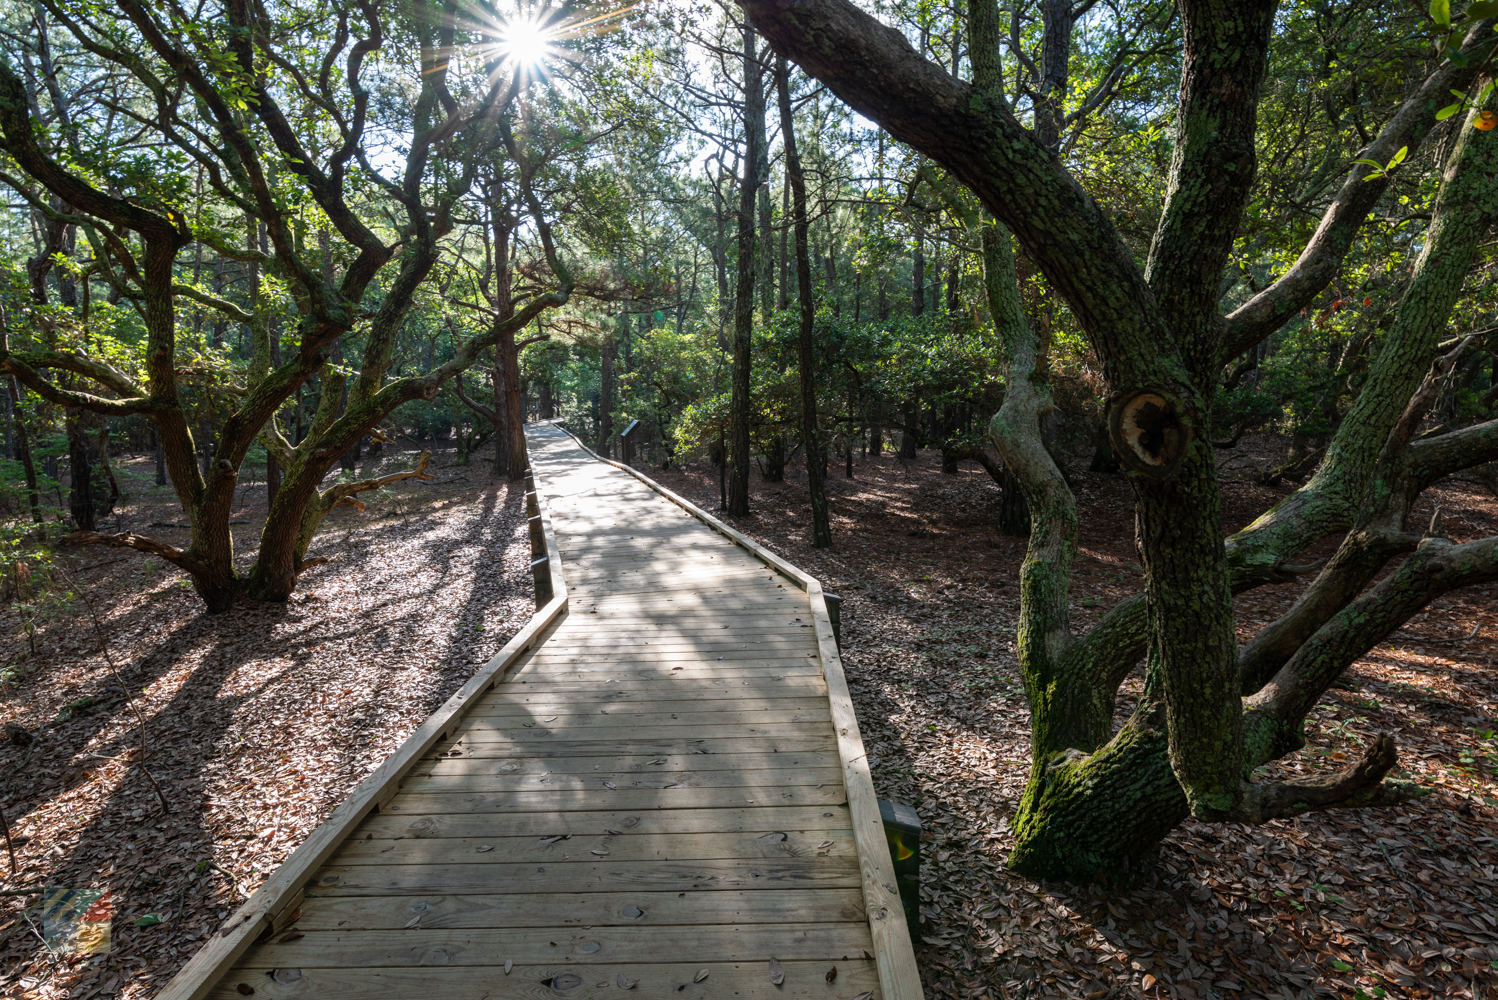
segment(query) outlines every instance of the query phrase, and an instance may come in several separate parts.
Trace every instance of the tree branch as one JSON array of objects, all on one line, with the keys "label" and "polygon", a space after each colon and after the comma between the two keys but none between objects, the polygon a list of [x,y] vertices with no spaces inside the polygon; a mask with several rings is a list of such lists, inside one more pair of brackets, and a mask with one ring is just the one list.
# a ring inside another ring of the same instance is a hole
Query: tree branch
[{"label": "tree branch", "polygon": [[1396,762],[1395,740],[1389,733],[1379,733],[1361,760],[1347,768],[1266,785],[1251,785],[1240,801],[1234,820],[1260,825],[1272,819],[1293,817],[1315,810],[1343,807],[1387,806],[1429,795],[1433,790],[1410,782],[1383,782],[1384,777]]},{"label": "tree branch", "polygon": [[[1325,209],[1318,229],[1288,272],[1226,317],[1220,358],[1233,358],[1278,329],[1328,286],[1339,270],[1365,219],[1388,188],[1388,176],[1367,180],[1373,168],[1353,164],[1333,201]],[[1436,127],[1435,111],[1451,102],[1450,90],[1467,90],[1484,62],[1483,54],[1494,44],[1492,19],[1475,24],[1463,41],[1461,65],[1446,59],[1408,99],[1358,157],[1386,163],[1403,147],[1414,153]]]}]

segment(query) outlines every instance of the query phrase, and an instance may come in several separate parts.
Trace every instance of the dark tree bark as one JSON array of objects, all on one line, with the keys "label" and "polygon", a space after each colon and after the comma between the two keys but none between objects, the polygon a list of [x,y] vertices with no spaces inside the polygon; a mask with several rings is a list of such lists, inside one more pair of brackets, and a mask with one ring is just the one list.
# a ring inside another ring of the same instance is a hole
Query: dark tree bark
[{"label": "dark tree bark", "polygon": [[743,34],[745,153],[740,190],[738,221],[738,253],[734,319],[728,499],[728,514],[738,517],[749,514],[749,481],[751,461],[751,376],[757,241],[755,230],[756,193],[761,183],[760,165],[764,159],[761,150],[765,143],[765,106],[763,69],[758,57],[755,31],[746,27]]},{"label": "dark tree bark", "polygon": [[158,434],[153,426],[151,430],[151,444],[155,465],[155,483],[158,487],[167,485],[167,473],[164,455]]},{"label": "dark tree bark", "polygon": [[33,523],[41,525],[43,521],[39,503],[39,494],[36,471],[31,452],[28,433],[20,406],[21,390],[19,384],[13,376],[9,376],[8,383],[10,406],[10,414],[14,430],[16,457],[22,466]]},{"label": "dark tree bark", "polygon": [[69,510],[75,528],[80,531],[92,531],[96,529],[96,521],[104,512],[99,511],[96,506],[93,443],[87,429],[80,426],[81,414],[76,410],[65,419],[69,461]]},{"label": "dark tree bark", "polygon": [[[617,352],[617,333],[606,331],[600,353],[601,378],[600,382],[599,427],[595,451],[606,457],[611,457],[614,432],[612,413],[614,405],[614,368]],[[626,314],[620,314],[620,326],[626,325],[628,321]]]},{"label": "dark tree bark", "polygon": [[[807,461],[808,483],[812,512],[812,544],[815,549],[831,546],[830,519],[824,483],[817,421],[814,332],[815,312],[808,241],[807,201],[803,174],[797,147],[789,85],[789,69],[785,57],[777,61],[775,76],[778,97],[786,172],[792,195],[795,257],[800,309],[798,333],[798,355],[802,435]],[[849,473],[851,477],[851,451],[849,457]]]}]

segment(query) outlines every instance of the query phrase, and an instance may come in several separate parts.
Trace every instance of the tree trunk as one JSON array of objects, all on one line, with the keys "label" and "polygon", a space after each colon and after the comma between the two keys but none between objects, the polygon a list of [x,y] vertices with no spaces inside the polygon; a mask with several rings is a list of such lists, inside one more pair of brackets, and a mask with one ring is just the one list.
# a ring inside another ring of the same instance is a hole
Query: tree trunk
[{"label": "tree trunk", "polygon": [[[794,239],[800,308],[800,318],[797,343],[801,405],[802,434],[807,456],[808,483],[812,512],[812,544],[814,548],[831,547],[829,507],[825,491],[817,422],[814,330],[815,312],[808,243],[807,200],[803,173],[797,146],[789,87],[788,61],[782,56],[776,63],[776,81],[781,119],[786,172],[791,186],[795,233]],[[851,450],[847,461],[851,477]]]},{"label": "tree trunk", "polygon": [[786,176],[782,190],[782,214],[779,241],[779,257],[778,310],[785,310],[789,308],[791,261],[789,245],[789,238],[791,211],[791,193],[789,176]]},{"label": "tree trunk", "polygon": [[908,461],[913,460],[917,457],[918,443],[918,436],[917,425],[919,418],[920,410],[919,399],[908,404],[902,415],[905,426],[903,430],[898,456],[901,460]]},{"label": "tree trunk", "polygon": [[155,484],[159,487],[167,485],[168,479],[164,453],[162,447],[159,434],[153,424],[151,431],[151,442],[155,463]]},{"label": "tree trunk", "polygon": [[[615,404],[614,397],[614,367],[617,353],[616,332],[606,331],[600,357],[601,369],[598,435],[595,450],[604,457],[611,457],[614,432],[612,412]],[[620,322],[627,324],[627,315],[621,313]]]},{"label": "tree trunk", "polygon": [[40,525],[44,522],[39,503],[39,494],[36,471],[31,452],[28,435],[19,403],[21,396],[21,389],[14,376],[8,376],[11,414],[15,431],[15,445],[17,458],[22,465],[33,522]]},{"label": "tree trunk", "polygon": [[504,426],[503,431],[507,437],[506,448],[507,464],[503,472],[511,482],[524,479],[528,462],[524,434],[524,402],[520,380],[520,367],[514,332],[506,324],[496,347],[502,384],[501,396],[496,402],[501,406]]},{"label": "tree trunk", "polygon": [[79,531],[96,531],[96,520],[102,513],[96,506],[96,491],[92,435],[81,424],[83,413],[74,409],[64,418],[68,444],[70,488],[69,495],[69,509],[74,526]]},{"label": "tree trunk", "polygon": [[751,461],[751,377],[756,245],[755,220],[756,193],[760,183],[759,166],[764,158],[760,151],[765,139],[765,105],[762,67],[757,58],[755,32],[746,26],[743,33],[743,60],[745,91],[744,115],[746,152],[740,189],[738,220],[738,252],[733,341],[733,361],[730,409],[731,429],[729,464],[728,513],[738,518],[749,514],[749,481]]},{"label": "tree trunk", "polygon": [[835,245],[830,245],[824,259],[826,278],[825,295],[831,306],[832,313],[835,317],[841,315]]}]

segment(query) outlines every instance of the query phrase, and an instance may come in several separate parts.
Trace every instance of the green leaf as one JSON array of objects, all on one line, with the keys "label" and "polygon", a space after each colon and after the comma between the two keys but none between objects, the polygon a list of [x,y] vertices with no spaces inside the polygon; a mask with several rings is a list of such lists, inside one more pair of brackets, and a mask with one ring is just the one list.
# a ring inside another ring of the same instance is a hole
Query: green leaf
[{"label": "green leaf", "polygon": [[1355,164],[1362,164],[1371,166],[1380,170],[1384,170],[1384,165],[1380,162],[1364,158],[1366,159],[1357,159],[1352,162]]},{"label": "green leaf", "polygon": [[1445,120],[1458,113],[1461,109],[1461,103],[1455,103],[1447,106],[1436,112],[1435,119],[1439,121]]},{"label": "green leaf", "polygon": [[1469,5],[1465,12],[1466,19],[1479,20],[1498,16],[1498,0],[1481,0]]},{"label": "green leaf", "polygon": [[135,926],[144,928],[154,926],[163,922],[162,916],[156,914],[148,913],[139,918],[133,922]]},{"label": "green leaf", "polygon": [[1385,169],[1390,171],[1403,162],[1408,153],[1408,146],[1403,146],[1394,156]]},{"label": "green leaf", "polygon": [[1339,971],[1351,971],[1353,967],[1349,964],[1339,960],[1334,959],[1331,964]]},{"label": "green leaf", "polygon": [[1431,0],[1429,7],[1430,16],[1443,30],[1449,28],[1451,20],[1450,7],[1450,0]]}]

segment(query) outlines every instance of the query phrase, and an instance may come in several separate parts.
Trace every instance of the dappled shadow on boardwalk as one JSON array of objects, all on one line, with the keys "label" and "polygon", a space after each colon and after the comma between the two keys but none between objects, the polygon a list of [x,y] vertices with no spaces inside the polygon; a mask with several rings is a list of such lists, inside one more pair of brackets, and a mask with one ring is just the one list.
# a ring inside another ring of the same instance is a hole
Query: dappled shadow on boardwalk
[{"label": "dappled shadow on boardwalk", "polygon": [[[137,761],[140,733],[111,673],[81,619],[49,647],[55,657],[9,695],[10,716],[36,736],[30,745],[0,750],[0,773],[14,773],[2,793],[22,868],[11,884],[109,887],[116,905],[114,951],[107,962],[53,963],[31,933],[10,936],[0,959],[8,983],[42,993],[62,986],[138,984],[144,996],[170,977],[209,931],[270,873],[355,785],[529,618],[532,608],[522,492],[500,484],[483,487],[483,470],[474,470],[472,488],[399,490],[362,516],[331,519],[317,547],[339,559],[309,572],[289,605],[240,607],[219,616],[203,615],[194,594],[169,579],[116,600],[94,595],[121,675],[147,718],[149,765],[169,799],[171,813],[163,816]],[[63,720],[57,708],[86,697],[93,703]],[[165,922],[137,929],[134,922],[150,914]]]}]

